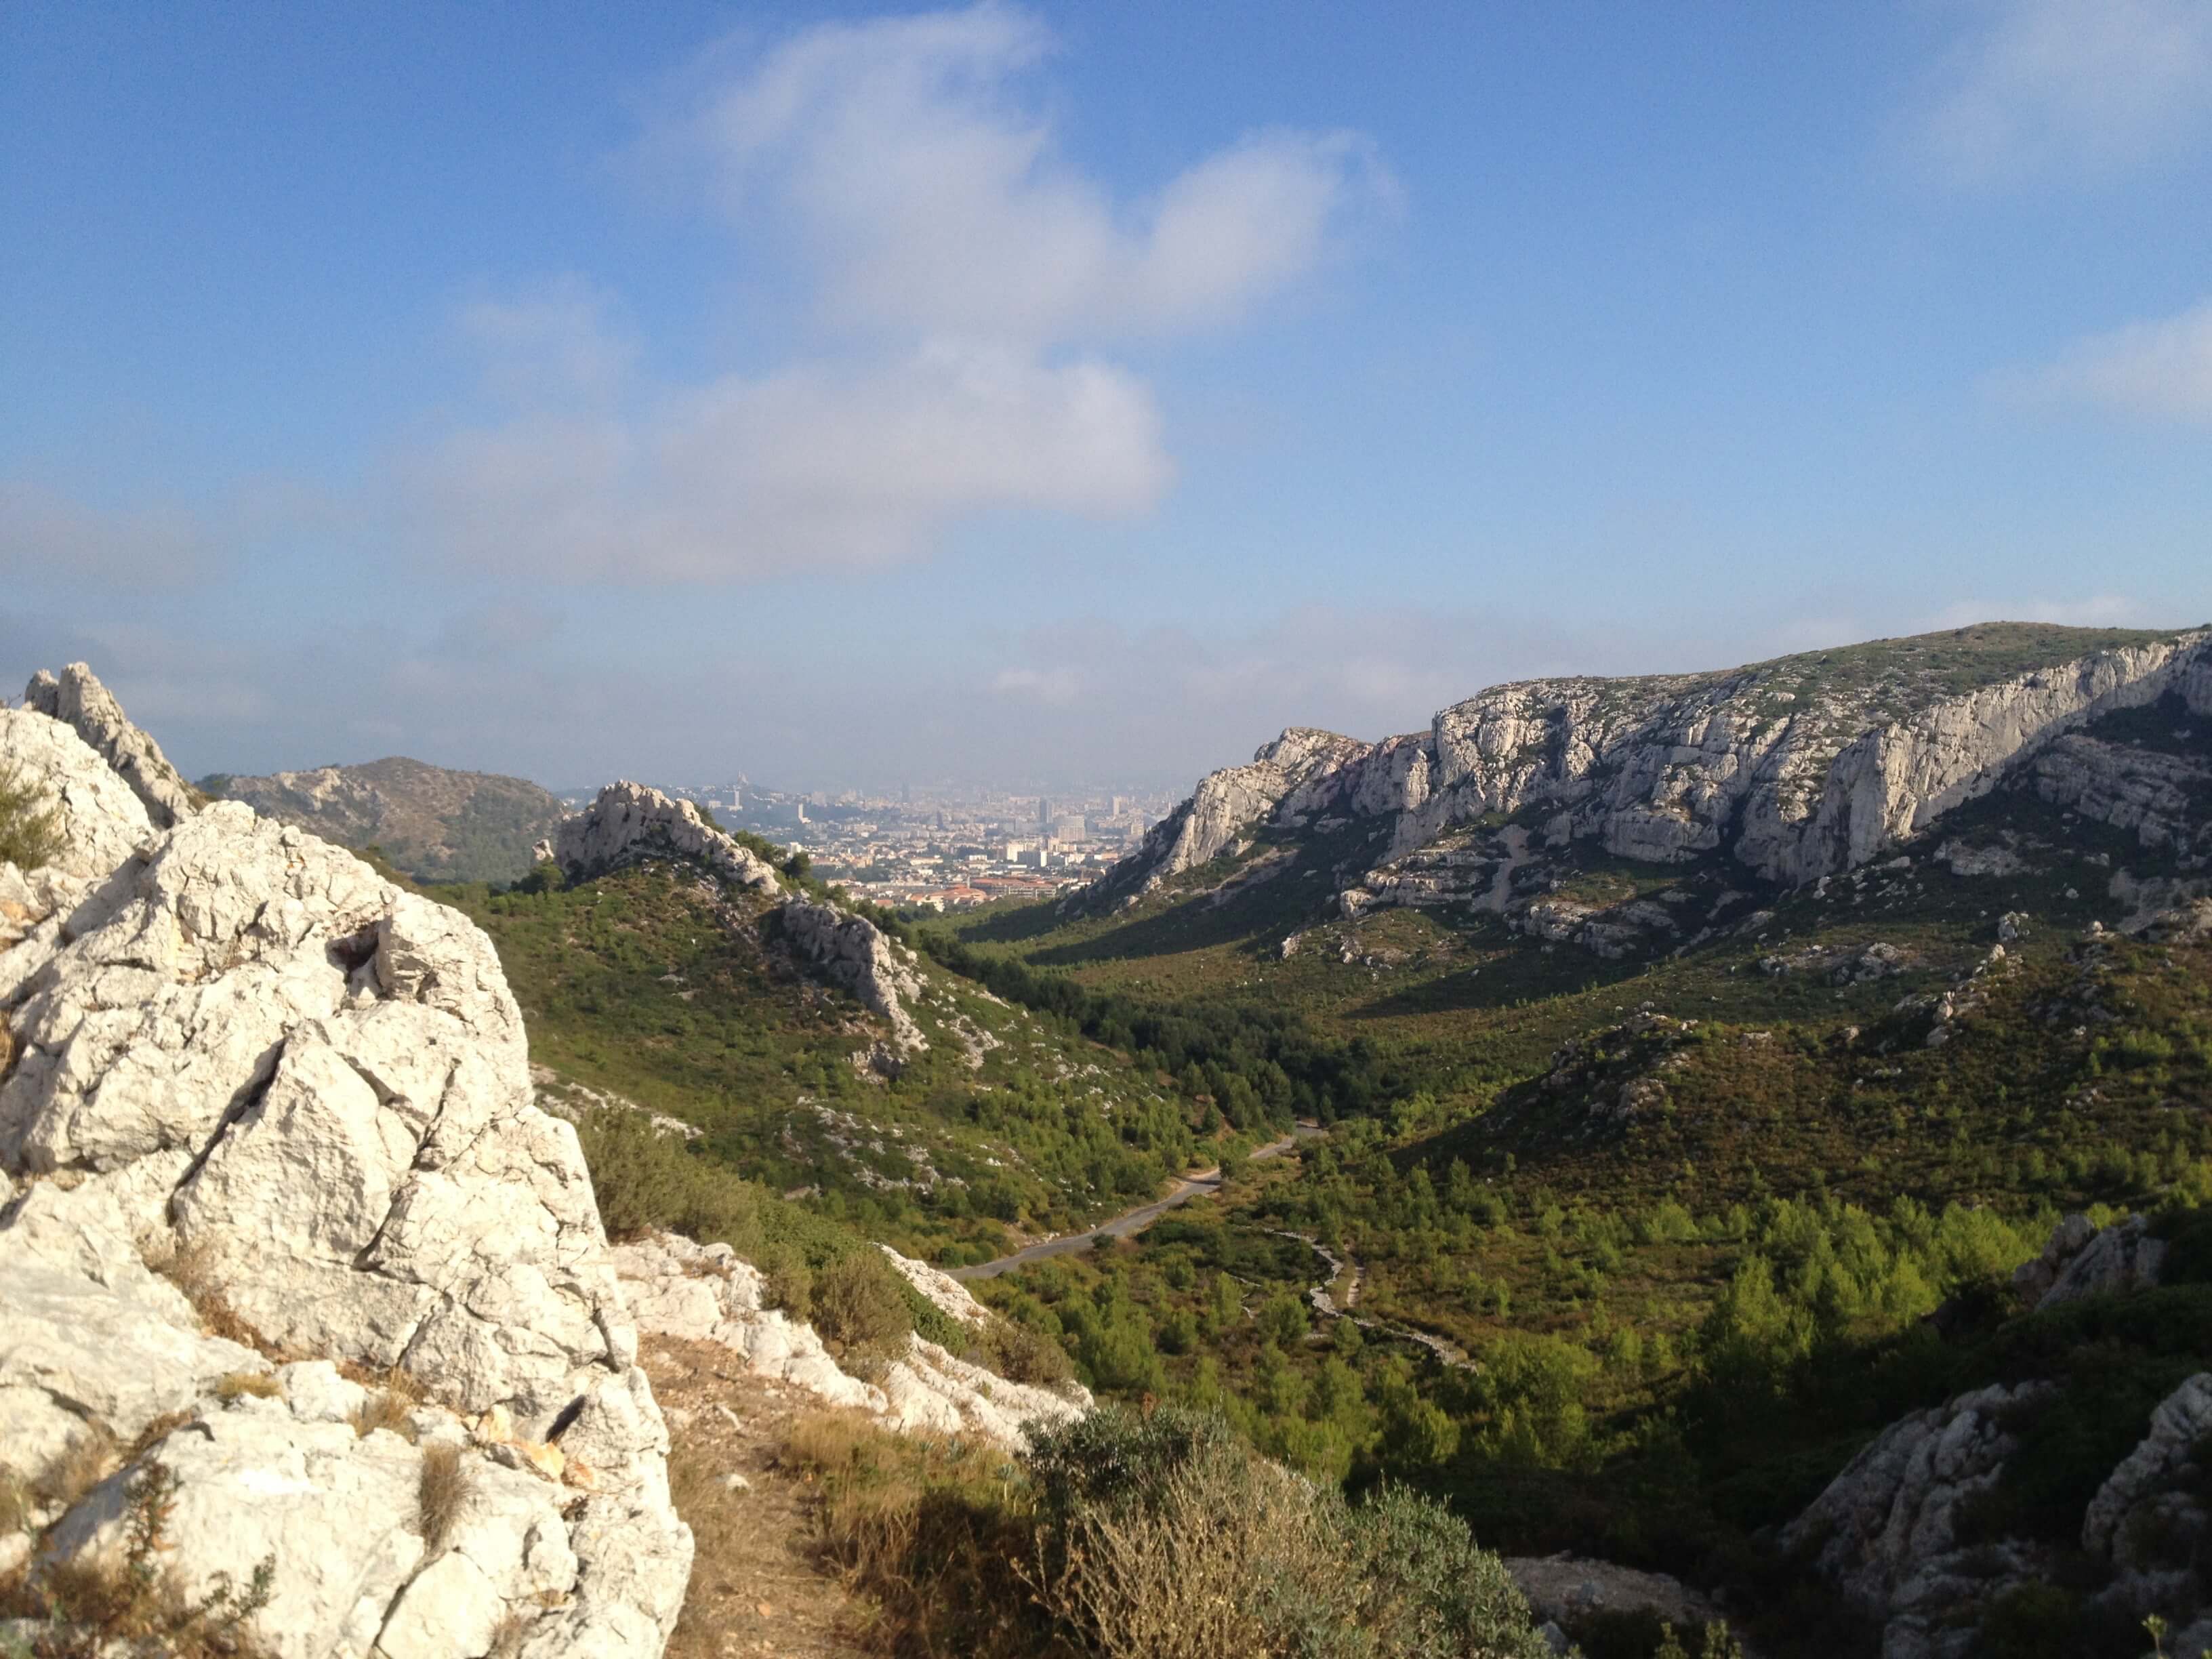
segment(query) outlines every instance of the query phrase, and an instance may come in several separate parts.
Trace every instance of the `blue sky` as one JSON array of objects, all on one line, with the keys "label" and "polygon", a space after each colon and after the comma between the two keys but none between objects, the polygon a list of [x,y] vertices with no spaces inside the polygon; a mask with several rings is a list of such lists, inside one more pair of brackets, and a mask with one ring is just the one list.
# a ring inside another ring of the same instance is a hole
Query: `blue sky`
[{"label": "blue sky", "polygon": [[17,4],[0,15],[0,672],[87,657],[192,773],[411,755],[579,786],[611,775],[805,782],[1184,781],[1297,722],[1381,736],[1505,678],[1715,666],[1811,645],[1996,617],[2182,626],[2212,611],[2212,0],[1920,0],[1806,5],[992,4],[934,13],[836,6]]}]

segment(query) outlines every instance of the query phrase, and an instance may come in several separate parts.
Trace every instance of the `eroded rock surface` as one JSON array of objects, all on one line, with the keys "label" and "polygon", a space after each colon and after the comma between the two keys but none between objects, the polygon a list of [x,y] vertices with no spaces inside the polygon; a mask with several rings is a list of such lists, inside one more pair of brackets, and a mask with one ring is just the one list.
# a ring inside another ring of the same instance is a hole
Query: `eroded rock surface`
[{"label": "eroded rock surface", "polygon": [[[900,1431],[951,1435],[979,1435],[1012,1451],[1026,1448],[1029,1423],[1064,1421],[1091,1408],[1088,1392],[1073,1385],[1065,1392],[1013,1382],[915,1334],[902,1356],[872,1368],[866,1380],[846,1371],[812,1328],[773,1307],[763,1277],[726,1245],[702,1246],[676,1236],[659,1234],[616,1247],[613,1255],[641,1331],[717,1343],[732,1351],[752,1372],[805,1389],[831,1405],[866,1410]],[[933,1271],[887,1251],[903,1273]],[[963,1298],[965,1289],[947,1279]]]},{"label": "eroded rock surface", "polygon": [[42,670],[31,679],[25,694],[25,706],[71,727],[137,795],[155,828],[167,829],[197,809],[198,798],[153,738],[130,721],[118,702],[84,663],[68,665],[58,676]]},{"label": "eroded rock surface", "polygon": [[2056,1394],[2048,1382],[1984,1388],[1894,1423],[1866,1448],[1781,1535],[1785,1549],[1804,1549],[1856,1607],[1884,1625],[1883,1659],[1954,1658],[1972,1650],[1973,1614],[2008,1590],[2038,1579],[2046,1551],[2013,1540],[1969,1547],[1959,1534],[1962,1513],[1972,1498],[1994,1485],[2019,1443],[2014,1423]]},{"label": "eroded rock surface", "polygon": [[769,894],[779,890],[775,872],[767,863],[705,818],[692,802],[674,799],[657,790],[624,780],[605,786],[587,810],[563,820],[550,844],[552,856],[571,879],[581,879],[649,858],[680,857],[696,860],[731,882]]},{"label": "eroded rock surface", "polygon": [[2100,1230],[2081,1214],[2067,1216],[2055,1230],[2039,1255],[2014,1271],[2012,1284],[2031,1307],[2041,1310],[2094,1295],[2118,1293],[2157,1285],[2166,1248],[2162,1241],[2150,1235],[2144,1218],[2134,1217]]},{"label": "eroded rock surface", "polygon": [[862,1004],[890,1023],[892,1063],[929,1047],[905,1004],[921,995],[921,982],[910,959],[871,921],[830,905],[793,898],[781,909],[785,939],[797,954],[826,978],[850,991]]},{"label": "eroded rock surface", "polygon": [[[223,802],[156,830],[137,792],[100,782],[74,730],[33,711],[8,710],[0,739],[64,801],[71,841],[58,868],[83,890],[0,951],[0,988],[18,1055],[0,1103],[0,1461],[27,1472],[88,1434],[123,1444],[184,1417],[53,1528],[48,1548],[64,1554],[112,1547],[125,1492],[152,1459],[177,1480],[174,1565],[193,1584],[274,1556],[276,1592],[257,1631],[283,1654],[484,1654],[501,1626],[532,1655],[657,1656],[684,1595],[691,1542],[667,1500],[665,1431],[643,1372],[573,1129],[533,1106],[520,1018],[488,940],[459,914],[390,886],[349,853]],[[356,1434],[337,1366],[401,1379],[428,1398],[416,1435],[471,1437],[470,1499],[444,1541],[407,1536],[422,1452],[397,1433]],[[150,1261],[214,1299],[252,1346],[205,1334],[207,1310],[147,1267]],[[271,1385],[272,1355],[324,1362],[312,1376],[288,1365]]]},{"label": "eroded rock surface", "polygon": [[[625,781],[605,787],[588,809],[563,821],[549,850],[570,880],[581,880],[647,860],[675,859],[694,861],[721,878],[770,896],[782,890],[773,867],[703,817],[694,805]],[[879,1069],[895,1072],[904,1059],[929,1046],[906,1005],[920,994],[920,981],[909,958],[873,924],[836,906],[793,896],[778,909],[785,942],[803,964],[851,994],[890,1024],[889,1038],[869,1060]]]}]

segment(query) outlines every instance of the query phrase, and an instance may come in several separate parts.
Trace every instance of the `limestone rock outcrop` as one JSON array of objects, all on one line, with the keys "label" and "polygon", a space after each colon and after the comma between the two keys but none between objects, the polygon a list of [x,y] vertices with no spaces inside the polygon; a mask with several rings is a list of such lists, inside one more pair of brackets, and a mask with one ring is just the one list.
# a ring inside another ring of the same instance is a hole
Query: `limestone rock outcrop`
[{"label": "limestone rock outcrop", "polygon": [[1366,752],[1368,746],[1343,735],[1310,728],[1290,728],[1256,751],[1250,764],[1217,770],[1201,781],[1192,796],[1148,831],[1138,852],[1115,868],[1132,889],[1151,887],[1170,877],[1208,862],[1271,815],[1307,782],[1334,774]]},{"label": "limestone rock outcrop", "polygon": [[[2112,764],[2066,738],[2098,717],[2172,698],[2193,718],[2212,713],[2212,631],[2147,637],[2068,655],[2064,632],[2001,626],[1790,657],[1716,674],[1540,680],[1504,684],[1437,713],[1426,731],[1369,744],[1294,728],[1245,765],[1215,773],[1091,890],[1088,902],[1122,902],[1251,836],[1330,830],[1365,834],[1370,868],[1338,879],[1361,903],[1414,902],[1436,884],[1414,859],[1452,829],[1511,818],[1540,827],[1547,846],[1589,842],[1613,855],[1665,864],[1722,853],[1763,881],[1792,886],[1863,866],[2048,752],[2047,786],[2153,838],[2174,835],[2174,797],[2196,773],[2146,758]],[[1492,848],[1470,862],[1497,866],[1504,854]],[[2020,670],[2022,653],[2047,665]]]},{"label": "limestone rock outcrop", "polygon": [[[648,860],[681,859],[696,862],[719,878],[765,895],[780,895],[782,887],[772,866],[703,817],[694,804],[633,782],[619,781],[604,787],[589,808],[562,821],[550,851],[570,880],[581,880]],[[873,1054],[860,1056],[884,1071],[895,1072],[907,1057],[927,1049],[927,1041],[906,1006],[921,994],[920,981],[909,957],[872,922],[834,905],[792,896],[777,909],[784,941],[804,965],[850,993],[890,1025],[890,1036]]]},{"label": "limestone rock outcrop", "polygon": [[[659,1234],[615,1247],[613,1255],[640,1328],[647,1333],[717,1343],[732,1350],[754,1373],[805,1389],[828,1404],[866,1411],[899,1431],[980,1437],[1012,1451],[1027,1447],[1029,1424],[1062,1422],[1091,1408],[1088,1392],[1073,1385],[1065,1392],[1011,1382],[915,1334],[902,1354],[879,1365],[866,1380],[846,1372],[811,1327],[772,1307],[763,1277],[725,1244],[702,1246],[673,1235]],[[954,1315],[968,1324],[991,1317],[954,1281],[945,1279],[974,1312]],[[911,1282],[933,1270],[885,1250]]]},{"label": "limestone rock outcrop", "polygon": [[[2060,1393],[2050,1382],[1984,1389],[1904,1419],[1882,1432],[1781,1535],[1784,1548],[1804,1552],[1857,1608],[1882,1624],[1884,1659],[1953,1659],[1978,1651],[1981,1618],[2015,1589],[2048,1582],[2057,1560],[2051,1545],[2014,1537],[1965,1539],[1960,1524],[1974,1496],[1994,1486],[2019,1449],[2021,1427]],[[2084,1510],[2079,1539],[2083,1559],[2106,1570],[2090,1600],[2118,1627],[2131,1628],[2156,1613],[2172,1629],[2212,1628],[2212,1589],[2200,1566],[2212,1526],[2203,1499],[2203,1450],[2212,1434],[2212,1372],[2189,1376],[2154,1409],[2143,1439],[2108,1473]],[[2098,1234],[2072,1217],[2053,1241],[2078,1260]]]},{"label": "limestone rock outcrop", "polygon": [[872,922],[833,906],[793,897],[781,911],[785,939],[793,950],[826,978],[852,992],[862,1004],[890,1023],[894,1060],[927,1049],[927,1042],[905,1005],[921,995],[921,982],[910,960],[902,960],[901,949]]},{"label": "limestone rock outcrop", "polygon": [[2030,1307],[2041,1310],[2089,1297],[2150,1287],[2157,1285],[2166,1248],[2162,1241],[2150,1235],[2145,1218],[2134,1217],[2100,1230],[2084,1215],[2068,1215],[2054,1231],[2040,1255],[2014,1271],[2013,1285]]},{"label": "limestone rock outcrop", "polygon": [[1894,1423],[1866,1448],[1781,1534],[1785,1549],[1805,1550],[1857,1608],[1883,1624],[1883,1659],[1954,1659],[1971,1650],[1975,1634],[1971,1614],[2013,1587],[2036,1580],[2046,1565],[2037,1547],[2009,1541],[1969,1547],[1959,1534],[1962,1511],[1972,1497],[1994,1485],[2019,1443],[2009,1420],[2049,1399],[2056,1390],[2047,1382],[1987,1387]]},{"label": "limestone rock outcrop", "polygon": [[58,676],[43,670],[33,677],[25,693],[25,706],[71,727],[137,796],[155,828],[167,829],[197,809],[198,798],[151,737],[130,722],[116,699],[82,662],[68,665]]},{"label": "limestone rock outcrop", "polygon": [[[61,866],[82,890],[0,952],[0,994],[17,1053],[0,1105],[0,1462],[30,1474],[59,1446],[98,1433],[124,1445],[155,1431],[140,1458],[52,1526],[46,1548],[63,1555],[111,1547],[129,1485],[157,1462],[177,1480],[177,1571],[192,1583],[275,1555],[276,1593],[256,1632],[286,1655],[486,1653],[495,1624],[518,1630],[524,1655],[657,1656],[683,1598],[691,1542],[667,1500],[665,1434],[643,1372],[574,1130],[533,1105],[520,1017],[488,940],[459,914],[392,887],[349,853],[223,802],[156,830],[136,792],[95,786],[88,746],[58,720],[7,710],[0,739],[64,802],[71,835]],[[416,1436],[473,1435],[471,1499],[449,1539],[403,1539],[421,1455],[402,1437],[328,1420],[350,1396],[331,1366],[387,1377],[427,1396]],[[271,1355],[325,1363],[311,1379],[289,1367],[270,1384]],[[205,1334],[214,1308],[240,1342]],[[146,1265],[164,1264],[198,1304]]]},{"label": "limestone rock outcrop", "polygon": [[571,879],[583,879],[648,858],[683,857],[697,860],[726,879],[763,892],[775,893],[779,886],[775,872],[767,863],[705,818],[691,801],[673,799],[659,790],[623,780],[605,787],[587,810],[562,820],[552,841],[552,856]]},{"label": "limestone rock outcrop", "polygon": [[32,710],[0,708],[0,770],[36,787],[45,808],[52,811],[62,843],[58,855],[34,875],[48,881],[58,876],[82,885],[104,877],[151,837],[157,829],[137,793],[67,725]]}]

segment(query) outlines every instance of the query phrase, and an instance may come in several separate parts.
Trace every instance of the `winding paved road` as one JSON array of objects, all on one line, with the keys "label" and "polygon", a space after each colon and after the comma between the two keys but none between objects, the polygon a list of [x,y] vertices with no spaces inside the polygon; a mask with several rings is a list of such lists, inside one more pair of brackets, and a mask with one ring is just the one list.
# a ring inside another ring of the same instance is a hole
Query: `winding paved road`
[{"label": "winding paved road", "polygon": [[[955,1279],[969,1280],[994,1278],[1018,1267],[1050,1257],[1089,1249],[1099,1237],[1119,1238],[1143,1231],[1163,1215],[1194,1198],[1218,1193],[1221,1182],[1218,1166],[1177,1178],[1169,1194],[1117,1215],[1097,1227],[1030,1244],[1003,1258],[947,1270]],[[1318,1123],[1300,1121],[1289,1136],[1255,1149],[1249,1156],[1254,1160],[1276,1156],[1293,1147],[1299,1139],[1315,1137],[1323,1133]]]}]

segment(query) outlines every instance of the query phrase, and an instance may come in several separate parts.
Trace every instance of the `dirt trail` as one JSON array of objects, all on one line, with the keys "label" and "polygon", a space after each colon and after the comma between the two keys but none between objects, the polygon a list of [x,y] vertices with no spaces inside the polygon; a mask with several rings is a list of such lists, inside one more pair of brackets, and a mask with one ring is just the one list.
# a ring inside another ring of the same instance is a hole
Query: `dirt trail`
[{"label": "dirt trail", "polygon": [[[1221,1187],[1218,1166],[1178,1177],[1167,1194],[1125,1212],[1096,1227],[1030,1244],[1006,1256],[987,1262],[949,1269],[950,1276],[963,1280],[990,1279],[1029,1263],[1088,1249],[1097,1237],[1121,1238],[1142,1231],[1172,1209],[1197,1197],[1216,1194]],[[1299,1139],[1313,1138],[1324,1133],[1317,1123],[1300,1121],[1291,1134],[1254,1150],[1249,1156],[1254,1160],[1273,1158],[1292,1148]]]},{"label": "dirt trail", "polygon": [[791,1420],[823,1409],[814,1395],[748,1375],[740,1358],[718,1344],[647,1336],[641,1342],[641,1358],[671,1426],[671,1484],[678,1513],[694,1530],[697,1553],[682,1617],[666,1650],[669,1659],[728,1659],[738,1656],[772,1655],[780,1659],[865,1659],[881,1651],[863,1641],[870,1611],[817,1557],[809,1507],[812,1488],[780,1465],[777,1458]]}]

